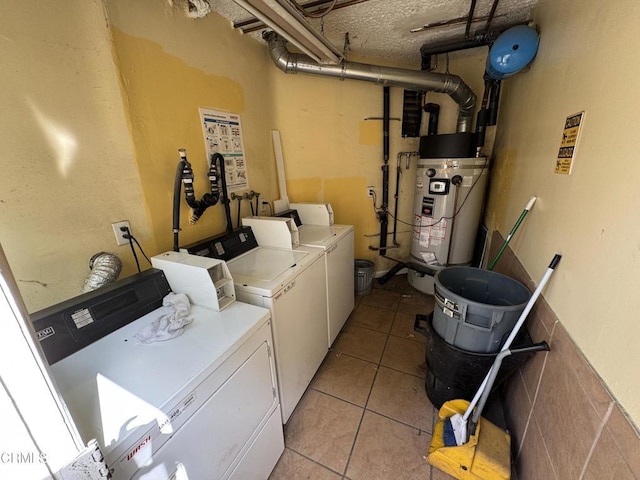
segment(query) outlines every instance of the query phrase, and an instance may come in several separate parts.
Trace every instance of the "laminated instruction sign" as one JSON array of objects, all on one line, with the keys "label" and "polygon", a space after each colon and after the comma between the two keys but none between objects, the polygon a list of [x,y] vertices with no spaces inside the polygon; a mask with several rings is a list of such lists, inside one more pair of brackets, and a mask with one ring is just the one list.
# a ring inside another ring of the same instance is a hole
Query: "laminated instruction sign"
[{"label": "laminated instruction sign", "polygon": [[220,153],[225,159],[224,165],[227,188],[230,192],[249,188],[246,161],[244,151],[240,116],[237,114],[204,108],[199,108],[205,143],[205,147],[208,159],[215,153]]},{"label": "laminated instruction sign", "polygon": [[557,157],[556,164],[555,173],[569,175],[571,172],[573,161],[575,157],[580,130],[581,127],[584,122],[584,111],[568,116],[566,119],[560,146]]}]

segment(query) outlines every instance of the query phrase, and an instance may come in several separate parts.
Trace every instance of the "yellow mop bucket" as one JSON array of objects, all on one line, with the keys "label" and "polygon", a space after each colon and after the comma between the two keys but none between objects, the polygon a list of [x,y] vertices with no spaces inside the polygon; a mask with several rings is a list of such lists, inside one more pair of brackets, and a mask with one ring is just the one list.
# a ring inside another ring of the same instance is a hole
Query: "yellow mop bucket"
[{"label": "yellow mop bucket", "polygon": [[507,349],[500,352],[471,403],[461,399],[452,400],[444,403],[439,411],[439,418],[435,426],[427,460],[428,463],[460,480],[510,480],[510,435],[481,416],[494,382],[504,358],[512,354],[550,350],[547,342],[543,341],[528,347],[511,350]]},{"label": "yellow mop bucket", "polygon": [[527,347],[511,350],[509,348],[545,284],[562,257],[556,254],[542,279],[496,358],[492,366],[471,402],[459,399],[445,402],[439,411],[439,418],[435,426],[427,460],[428,463],[460,480],[509,480],[511,471],[510,452],[510,437],[505,431],[480,416],[487,401],[503,359],[511,354],[549,350],[548,344],[543,342]]},{"label": "yellow mop bucket", "polygon": [[510,456],[510,437],[507,433],[484,418],[480,418],[474,432],[465,444],[458,446],[446,446],[444,442],[444,422],[455,414],[464,414],[470,402],[463,400],[452,400],[444,403],[439,412],[439,418],[435,426],[427,462],[440,470],[460,480],[509,480],[511,471]]}]

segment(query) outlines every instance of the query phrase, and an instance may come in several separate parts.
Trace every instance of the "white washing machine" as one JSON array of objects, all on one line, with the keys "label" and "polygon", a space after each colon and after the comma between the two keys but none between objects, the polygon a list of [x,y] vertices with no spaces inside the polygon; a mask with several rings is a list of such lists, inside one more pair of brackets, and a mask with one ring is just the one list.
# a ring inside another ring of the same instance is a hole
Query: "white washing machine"
[{"label": "white washing machine", "polygon": [[325,252],[324,256],[327,274],[328,332],[328,344],[331,346],[353,310],[355,301],[354,284],[354,227],[350,225],[339,225],[333,224],[333,211],[330,204],[313,204],[291,203],[291,210],[285,214],[293,219],[297,226],[299,242],[300,246],[317,247],[322,248]]},{"label": "white washing machine", "polygon": [[302,224],[298,229],[301,246],[316,247],[322,248],[324,252],[324,258],[327,274],[326,278],[328,313],[328,346],[332,345],[354,308],[355,297],[354,288],[354,228],[350,225],[335,225],[327,226]]},{"label": "white washing machine", "polygon": [[[135,342],[133,336],[160,315],[169,312],[168,307],[155,308],[170,289],[162,271],[151,269],[132,284],[79,297],[83,301],[67,303],[64,308],[40,312],[31,318],[51,367],[52,376],[84,441],[94,438],[98,440],[115,480],[170,480],[207,478],[226,479],[267,478],[284,449],[275,367],[271,353],[270,311],[235,301],[220,313],[197,306],[191,306],[192,323],[186,326],[182,335],[167,341],[143,345]],[[132,316],[137,319],[123,325]]]},{"label": "white washing machine", "polygon": [[186,248],[189,253],[219,258],[226,261],[234,281],[237,300],[271,309],[272,327],[283,423],[287,422],[323,360],[328,350],[327,335],[326,271],[323,250],[316,248],[276,248],[259,246],[251,227],[244,227],[232,233],[204,241]]}]

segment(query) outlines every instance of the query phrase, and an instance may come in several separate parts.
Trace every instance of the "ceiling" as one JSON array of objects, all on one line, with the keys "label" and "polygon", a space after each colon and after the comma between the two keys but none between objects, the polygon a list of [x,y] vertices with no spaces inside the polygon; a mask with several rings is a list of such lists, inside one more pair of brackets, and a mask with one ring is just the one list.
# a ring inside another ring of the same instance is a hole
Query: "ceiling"
[{"label": "ceiling", "polygon": [[[339,50],[343,52],[346,32],[349,38],[349,48],[346,52],[347,59],[352,55],[383,58],[420,63],[420,49],[423,44],[433,45],[444,41],[464,39],[472,0],[336,0],[336,7],[324,16],[323,20],[312,18],[307,20],[319,30],[323,30],[325,36]],[[470,35],[484,30],[493,5],[497,4],[490,28],[495,29],[529,21],[537,0],[476,0],[472,22],[469,28]],[[250,19],[251,15],[231,0],[209,0],[211,8],[235,23]],[[455,19],[459,22],[450,25],[422,27],[436,23],[450,21]],[[302,5],[316,3],[309,0],[297,0]],[[260,30],[249,34],[260,40]],[[329,2],[317,8],[321,11],[332,4]],[[351,5],[338,8],[344,3]]]}]

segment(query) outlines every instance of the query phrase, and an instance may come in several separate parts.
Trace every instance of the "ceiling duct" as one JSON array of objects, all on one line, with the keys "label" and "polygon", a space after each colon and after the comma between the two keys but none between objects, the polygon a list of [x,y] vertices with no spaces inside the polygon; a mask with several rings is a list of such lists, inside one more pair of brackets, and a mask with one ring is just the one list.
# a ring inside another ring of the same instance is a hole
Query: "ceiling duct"
[{"label": "ceiling duct", "polygon": [[286,73],[304,73],[334,77],[342,79],[352,79],[376,83],[386,86],[393,86],[416,90],[429,91],[448,94],[458,105],[457,132],[471,132],[476,96],[467,84],[459,77],[455,75],[412,70],[343,61],[336,65],[320,64],[306,55],[288,52],[286,41],[274,32],[270,31],[263,34],[263,38],[267,41],[271,57],[277,67]]}]

